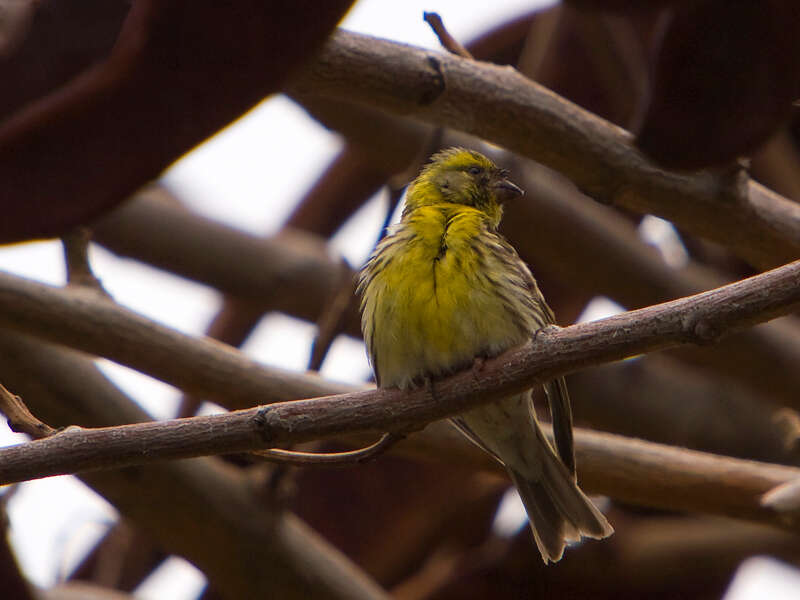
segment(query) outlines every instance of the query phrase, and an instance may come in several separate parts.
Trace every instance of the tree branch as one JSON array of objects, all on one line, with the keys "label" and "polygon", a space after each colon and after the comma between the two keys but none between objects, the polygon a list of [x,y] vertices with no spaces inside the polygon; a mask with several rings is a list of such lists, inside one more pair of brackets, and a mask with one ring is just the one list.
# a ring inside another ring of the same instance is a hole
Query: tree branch
[{"label": "tree branch", "polygon": [[759,267],[769,267],[800,257],[800,206],[737,174],[716,174],[709,172],[683,174],[662,170],[633,147],[631,134],[574,105],[511,69],[424,50],[340,30],[334,34],[314,61],[287,87],[292,96],[302,99],[320,96],[364,104],[475,134],[562,172],[595,199],[642,213],[658,214],[690,232],[719,242]]},{"label": "tree branch", "polygon": [[9,328],[94,354],[106,357],[155,377],[186,391],[220,399],[226,406],[241,407],[299,398],[306,398],[353,390],[352,386],[327,381],[318,376],[263,366],[237,350],[208,338],[197,338],[184,334],[139,315],[99,296],[93,289],[60,289],[9,275],[0,273],[0,322],[9,324]]},{"label": "tree branch", "polygon": [[[567,283],[571,289],[591,295],[604,294],[631,309],[707,290],[727,282],[725,275],[691,262],[681,269],[669,267],[656,249],[643,242],[631,220],[613,208],[601,205],[581,193],[565,178],[535,163],[498,155],[496,159],[512,171],[526,192],[526,197],[508,206],[502,230],[537,276]],[[682,361],[734,377],[765,396],[791,406],[797,406],[797,394],[792,392],[800,386],[800,371],[789,366],[800,362],[800,329],[796,320],[785,320],[744,332],[735,338],[730,338],[710,352],[705,348],[685,346],[676,351]],[[371,157],[381,157],[397,169],[405,167],[409,151],[397,158],[398,146],[385,144],[386,139],[402,139],[407,149],[413,139],[419,149],[432,127],[402,116],[378,113],[376,109],[317,96],[296,97],[316,118],[367,148]],[[449,131],[445,145],[475,145],[477,140],[470,136]],[[144,245],[150,229],[142,228],[138,238]],[[357,333],[357,319],[351,319],[349,333]],[[573,233],[568,244],[564,244],[564,230]],[[562,319],[565,313],[557,311]]]},{"label": "tree branch", "polygon": [[604,431],[697,450],[736,457],[791,465],[800,464],[798,432],[792,424],[797,415],[795,410],[766,403],[761,395],[729,377],[708,377],[706,373],[678,363],[662,353],[648,356],[646,360],[623,361],[583,370],[569,375],[568,382],[576,424]]},{"label": "tree branch", "polygon": [[[378,600],[386,597],[373,581],[298,518],[267,501],[257,478],[215,458],[205,458],[84,474],[80,477],[168,553],[184,556],[204,572],[213,587],[227,599],[254,598],[324,598],[330,600]],[[138,405],[118,390],[85,355],[38,341],[0,328],[0,378],[27,399],[32,411],[55,427],[75,423],[97,427],[126,422],[139,422],[151,418]]]},{"label": "tree branch", "polygon": [[[205,394],[230,407],[252,406],[277,401],[311,397],[352,390],[351,386],[333,384],[314,376],[265,367],[229,347],[209,339],[188,336],[122,308],[88,290],[60,289],[0,272],[0,325],[104,357],[148,374],[192,393]],[[466,402],[493,389],[495,398],[522,390],[558,374],[638,354],[689,343],[711,343],[721,336],[796,310],[800,297],[800,262],[794,263],[715,290],[595,322],[575,325],[554,333],[540,332],[535,343],[509,355],[515,359],[496,369],[497,387],[457,388]],[[428,414],[427,421],[467,408],[463,402],[435,414]],[[417,422],[426,421],[425,413],[419,413]],[[484,373],[475,376],[491,384]],[[433,403],[442,409],[446,404]]]},{"label": "tree branch", "polygon": [[64,234],[61,238],[64,254],[68,285],[85,287],[93,289],[97,292],[108,295],[101,282],[94,274],[89,260],[88,251],[92,231],[85,227],[79,227]]},{"label": "tree branch", "polygon": [[472,54],[456,39],[452,36],[446,28],[439,14],[434,12],[423,12],[423,18],[430,26],[439,40],[441,45],[449,52],[464,58],[473,59]]},{"label": "tree branch", "polygon": [[[321,243],[285,232],[266,240],[244,233],[172,205],[155,189],[137,195],[135,200],[99,223],[94,235],[107,249],[232,293],[250,302],[312,321],[323,311],[323,300],[335,296],[342,277],[340,265],[329,257]],[[529,198],[508,207],[509,215],[503,228],[524,258],[532,258],[533,272],[563,279],[580,291],[606,294],[632,309],[709,289],[725,282],[720,276],[693,263],[679,271],[668,267],[654,249],[639,240],[634,227],[621,215],[584,197],[558,177],[527,176],[527,170],[520,169]],[[678,350],[688,363],[729,375],[788,406],[800,407],[800,398],[791,391],[800,386],[800,370],[787,367],[800,359],[800,328],[795,320],[783,320],[730,337],[710,352],[707,347],[683,346]],[[345,333],[360,336],[358,312],[354,303],[345,314]],[[567,248],[562,241],[565,227],[576,233]],[[207,253],[207,239],[215,239],[216,253]],[[224,404],[229,408],[243,408],[246,404]],[[585,266],[589,260],[593,266],[590,274]],[[741,366],[731,372],[731,361]]]},{"label": "tree branch", "polygon": [[20,397],[12,393],[0,383],[0,412],[6,416],[9,428],[15,432],[24,433],[35,439],[38,439],[52,435],[55,431],[54,429],[34,416],[23,402]]},{"label": "tree branch", "polygon": [[[667,265],[656,249],[643,242],[632,223],[617,211],[593,202],[562,178],[543,168],[513,167],[514,178],[526,191],[526,197],[508,206],[502,229],[537,276],[564,281],[571,290],[607,295],[630,310],[711,289],[728,282],[722,274],[692,261],[678,270]],[[800,371],[788,365],[800,364],[800,323],[795,319],[782,319],[741,333],[725,340],[711,351],[707,347],[683,346],[671,352],[682,361],[737,380],[773,400],[795,407],[800,406],[795,390],[800,389]],[[569,243],[564,240],[564,231],[570,231]]]},{"label": "tree branch", "polygon": [[[268,238],[251,235],[193,213],[181,206],[162,187],[150,187],[137,194],[133,200],[94,224],[94,239],[116,254],[136,259],[213,287],[220,291],[251,302],[266,310],[280,310],[313,322],[322,311],[324,300],[332,297],[341,286],[342,273],[339,262],[331,258],[324,242],[317,236],[286,229]],[[348,319],[348,332],[358,333],[357,310],[352,310]],[[208,239],[215,239],[215,253],[208,252]]]},{"label": "tree branch", "polygon": [[[584,489],[592,493],[605,494],[626,502],[669,509],[708,513],[761,522],[800,532],[800,521],[761,505],[760,496],[775,487],[800,478],[800,469],[697,452],[589,430],[575,429],[576,455]],[[70,428],[50,438],[0,450],[0,482],[66,472],[88,466],[92,469],[131,466],[161,459],[185,457],[197,450],[206,451],[211,441],[217,452],[223,446],[239,450],[244,446],[257,447],[264,443],[257,429],[264,419],[258,415],[264,409],[252,409],[215,417],[193,417],[188,419],[99,429]],[[295,438],[288,428],[305,416],[283,420],[282,438]],[[281,412],[292,402],[271,407]]]},{"label": "tree branch", "polygon": [[[519,392],[567,371],[689,342],[709,342],[720,335],[798,308],[800,304],[800,260],[766,273],[701,294],[598,321],[540,332],[532,342],[486,362],[482,369],[459,373],[435,383],[435,399],[426,387],[406,392],[395,389],[369,390],[316,399],[287,402],[219,415],[87,430],[72,427],[49,438],[0,450],[0,482],[7,483],[28,478],[146,463],[156,460],[252,450],[289,442],[299,442],[349,432],[376,430],[400,432],[418,428],[421,424],[452,415],[476,405]],[[77,311],[128,313],[110,303],[64,301],[75,293],[25,281],[28,293],[26,302],[8,293],[10,276],[0,277],[0,305],[25,306],[24,314],[3,314],[2,325],[21,328],[35,326],[37,336],[51,330],[38,317],[47,316],[43,309],[55,303]],[[662,480],[662,489],[684,470],[691,475],[693,462],[678,449],[653,450],[659,446],[645,444],[630,460],[647,462],[668,461],[675,472]],[[77,323],[77,341],[97,337],[96,332],[81,327],[89,315],[76,313],[62,320]],[[759,494],[800,474],[791,468],[759,488]],[[624,489],[631,466],[618,470],[616,485]],[[626,446],[609,452],[617,461],[631,453],[632,449]],[[637,487],[632,496],[641,500],[650,495]],[[130,314],[146,330],[156,326]],[[125,345],[116,339],[109,350]],[[116,329],[129,329],[120,322]],[[219,355],[231,356],[232,350]]]}]

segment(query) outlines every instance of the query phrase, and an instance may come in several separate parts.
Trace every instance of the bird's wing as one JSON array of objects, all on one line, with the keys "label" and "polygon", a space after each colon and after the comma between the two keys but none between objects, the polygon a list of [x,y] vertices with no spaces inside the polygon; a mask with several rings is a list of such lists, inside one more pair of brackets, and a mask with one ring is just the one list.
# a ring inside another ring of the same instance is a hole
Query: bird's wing
[{"label": "bird's wing", "polygon": [[504,463],[500,457],[494,452],[485,446],[477,435],[473,432],[462,418],[457,416],[450,419],[450,420],[463,435],[481,449],[490,455],[500,463],[504,465]]},{"label": "bird's wing", "polygon": [[574,477],[576,476],[576,468],[574,451],[572,414],[569,394],[563,376],[545,383],[544,387],[550,409],[553,426],[555,444],[557,452],[562,461]]},{"label": "bird's wing", "polygon": [[[545,383],[544,387],[550,410],[552,420],[555,444],[558,455],[574,477],[576,472],[573,435],[573,421],[569,395],[564,378],[560,377],[554,380]],[[545,325],[556,323],[553,311],[547,304],[535,280],[527,266],[518,256],[512,246],[506,243],[508,250],[516,256],[517,267],[527,287],[531,298],[538,307]],[[532,405],[530,410],[534,410]]]}]

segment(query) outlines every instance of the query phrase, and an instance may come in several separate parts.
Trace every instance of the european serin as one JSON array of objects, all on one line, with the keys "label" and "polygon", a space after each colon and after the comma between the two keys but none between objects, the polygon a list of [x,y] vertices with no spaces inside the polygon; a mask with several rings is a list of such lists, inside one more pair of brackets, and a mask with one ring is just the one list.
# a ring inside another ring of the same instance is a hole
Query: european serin
[{"label": "european serin", "polygon": [[[402,218],[376,248],[361,273],[358,289],[361,298],[363,334],[378,386],[404,388],[469,367],[476,359],[494,356],[528,341],[537,331],[556,321],[530,272],[516,252],[497,232],[505,201],[519,196],[524,192],[506,178],[508,174],[478,152],[453,147],[435,155],[408,189]],[[453,421],[468,437],[505,466],[524,503],[538,548],[545,562],[560,560],[566,543],[583,537],[604,538],[614,531],[605,518],[577,486],[575,473],[570,402],[563,377],[545,385],[553,419],[557,455],[539,428],[533,409],[530,391],[465,412]]]}]

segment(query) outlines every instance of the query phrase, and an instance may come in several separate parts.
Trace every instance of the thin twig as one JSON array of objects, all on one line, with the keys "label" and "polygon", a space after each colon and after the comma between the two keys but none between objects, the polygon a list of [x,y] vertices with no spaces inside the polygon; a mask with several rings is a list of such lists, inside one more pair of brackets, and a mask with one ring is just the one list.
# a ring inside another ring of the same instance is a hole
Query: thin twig
[{"label": "thin twig", "polygon": [[35,439],[40,439],[52,435],[56,430],[38,419],[32,414],[19,396],[11,393],[0,383],[0,412],[6,415],[9,427],[13,432],[24,433]]},{"label": "thin twig", "polygon": [[445,49],[454,54],[469,59],[473,59],[472,54],[448,32],[439,14],[434,12],[423,12],[424,19],[430,26],[438,38],[441,44]]},{"label": "thin twig", "polygon": [[355,281],[352,269],[343,258],[340,264],[341,280],[338,289],[318,320],[318,330],[312,344],[308,370],[319,371],[334,340],[344,330],[346,317],[355,302]]},{"label": "thin twig", "polygon": [[306,452],[277,449],[256,450],[249,454],[263,458],[271,462],[276,462],[281,464],[303,466],[339,466],[363,463],[376,457],[384,452],[393,445],[406,437],[395,433],[384,433],[378,441],[371,445],[357,450],[329,453]]},{"label": "thin twig", "polygon": [[103,287],[101,281],[93,274],[88,255],[89,243],[91,239],[91,230],[84,227],[79,227],[62,236],[61,240],[63,248],[66,267],[68,285],[78,286],[96,290],[106,296],[111,297]]}]

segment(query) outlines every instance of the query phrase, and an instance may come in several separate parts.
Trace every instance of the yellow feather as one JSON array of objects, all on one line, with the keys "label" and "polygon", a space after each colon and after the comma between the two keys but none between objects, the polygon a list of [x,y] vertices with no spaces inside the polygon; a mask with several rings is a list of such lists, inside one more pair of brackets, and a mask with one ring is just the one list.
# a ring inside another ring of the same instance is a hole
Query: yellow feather
[{"label": "yellow feather", "polygon": [[[514,301],[520,292],[525,293],[523,275],[490,277],[490,273],[501,271],[497,257],[483,250],[474,242],[482,236],[498,237],[489,230],[488,218],[478,210],[461,205],[438,204],[415,209],[379,246],[363,277],[363,319],[365,334],[373,364],[379,372],[381,385],[406,387],[413,381],[427,375],[437,375],[469,366],[476,356],[491,356],[522,343],[543,324],[543,318],[521,302]],[[512,300],[512,306],[507,305],[503,299]]]},{"label": "yellow feather", "polygon": [[[490,357],[521,344],[554,319],[526,265],[496,230],[502,215],[502,200],[522,194],[490,160],[475,152],[456,147],[437,154],[409,187],[402,219],[379,244],[362,271],[357,292],[362,296],[362,330],[377,382],[382,387],[408,387],[434,377],[468,367],[476,357]],[[559,560],[567,541],[583,536],[598,537],[609,536],[613,529],[577,486],[574,471],[571,412],[566,386],[561,378],[545,387],[551,405],[558,456],[542,434],[531,406],[529,392],[466,412],[454,421],[473,440],[503,463],[519,490],[530,519],[535,539],[545,561]]]}]

